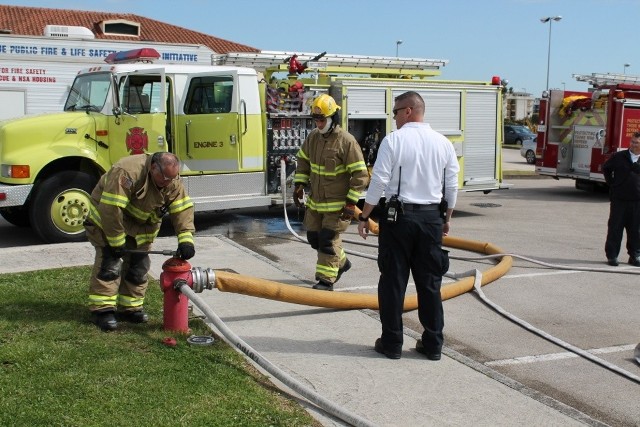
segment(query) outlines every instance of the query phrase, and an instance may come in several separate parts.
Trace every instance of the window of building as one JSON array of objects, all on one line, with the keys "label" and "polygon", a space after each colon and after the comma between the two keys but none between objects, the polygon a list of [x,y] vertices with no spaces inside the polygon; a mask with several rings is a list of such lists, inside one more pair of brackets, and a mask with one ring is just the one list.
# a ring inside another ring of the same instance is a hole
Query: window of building
[{"label": "window of building", "polygon": [[102,31],[105,35],[112,35],[125,36],[140,37],[140,24],[132,21],[123,20],[119,19],[120,20],[115,20],[103,21],[99,24]]}]

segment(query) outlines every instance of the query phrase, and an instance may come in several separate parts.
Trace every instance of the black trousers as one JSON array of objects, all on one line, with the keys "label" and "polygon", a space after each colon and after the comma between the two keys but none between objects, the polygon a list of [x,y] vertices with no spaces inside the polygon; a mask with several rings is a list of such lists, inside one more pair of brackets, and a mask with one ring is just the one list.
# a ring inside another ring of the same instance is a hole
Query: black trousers
[{"label": "black trousers", "polygon": [[382,220],[380,224],[378,266],[381,273],[378,286],[379,311],[382,325],[382,333],[381,338],[383,346],[390,351],[400,352],[403,342],[403,326],[402,317],[404,300],[410,271],[412,273],[417,293],[419,319],[424,329],[422,340],[426,350],[430,352],[440,352],[443,344],[444,315],[440,291],[443,274],[447,271],[449,264],[447,252],[442,250],[442,235],[443,223],[437,210],[425,211],[405,211],[394,224]]},{"label": "black trousers", "polygon": [[623,234],[623,229],[627,235],[626,249],[630,257],[640,257],[640,201],[631,201],[612,199],[610,205],[610,215],[609,215],[607,236],[605,246],[605,253],[608,258],[616,258],[620,251]]}]

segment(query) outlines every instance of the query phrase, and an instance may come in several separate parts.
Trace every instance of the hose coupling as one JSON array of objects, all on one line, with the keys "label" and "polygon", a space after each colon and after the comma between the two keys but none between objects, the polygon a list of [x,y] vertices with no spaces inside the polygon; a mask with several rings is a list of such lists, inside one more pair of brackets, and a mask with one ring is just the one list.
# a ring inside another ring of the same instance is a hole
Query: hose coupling
[{"label": "hose coupling", "polygon": [[209,268],[204,269],[199,267],[194,267],[191,269],[192,281],[193,281],[192,286],[194,292],[199,293],[206,289],[209,290],[213,289],[215,286],[216,278],[215,273],[213,269]]}]

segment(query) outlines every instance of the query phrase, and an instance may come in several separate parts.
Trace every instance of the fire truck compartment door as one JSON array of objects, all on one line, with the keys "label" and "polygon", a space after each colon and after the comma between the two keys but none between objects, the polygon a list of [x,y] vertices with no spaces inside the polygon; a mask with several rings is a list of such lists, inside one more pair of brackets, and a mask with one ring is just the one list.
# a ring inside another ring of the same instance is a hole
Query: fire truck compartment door
[{"label": "fire truck compartment door", "polygon": [[353,88],[349,87],[347,91],[348,103],[347,108],[347,112],[349,119],[382,119],[386,120],[388,116],[386,109],[386,88]]},{"label": "fire truck compartment door", "polygon": [[578,125],[574,125],[572,134],[571,151],[570,160],[571,158],[571,172],[576,174],[588,176],[590,173],[592,157],[592,148],[598,148],[602,149],[604,141],[605,131],[602,127],[598,126]]},{"label": "fire truck compartment door", "polygon": [[466,96],[466,112],[464,122],[464,145],[463,188],[471,190],[475,187],[481,188],[490,185],[498,185],[498,166],[497,162],[498,156],[497,150],[499,146],[496,141],[498,137],[498,123],[496,119],[500,115],[498,111],[499,105],[498,100],[499,92],[467,91]]},{"label": "fire truck compartment door", "polygon": [[160,69],[155,69],[125,73],[117,73],[116,78],[118,85],[113,95],[114,106],[118,106],[121,112],[109,122],[110,160],[115,162],[123,156],[167,150],[166,137],[166,127],[167,117],[166,110],[167,88],[164,71]]}]

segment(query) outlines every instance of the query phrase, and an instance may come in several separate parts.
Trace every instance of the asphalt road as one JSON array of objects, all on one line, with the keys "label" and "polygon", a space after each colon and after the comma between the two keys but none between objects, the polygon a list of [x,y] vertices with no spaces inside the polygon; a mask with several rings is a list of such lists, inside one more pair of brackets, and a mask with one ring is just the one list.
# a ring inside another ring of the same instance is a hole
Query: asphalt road
[{"label": "asphalt road", "polygon": [[[575,190],[573,181],[531,177],[507,179],[513,185],[511,189],[484,193],[464,193],[460,195],[453,218],[451,236],[491,243],[506,252],[569,268],[550,268],[515,258],[513,267],[502,278],[482,288],[487,297],[502,308],[548,334],[584,350],[589,350],[605,361],[636,376],[640,376],[640,367],[633,358],[633,349],[640,341],[639,326],[640,269],[623,264],[616,268],[607,267],[603,250],[609,205],[606,194]],[[640,384],[575,354],[513,323],[482,302],[475,293],[468,293],[445,302],[445,345],[466,356],[476,364],[523,385],[524,390],[547,396],[578,410],[605,424],[617,426],[640,426]],[[287,229],[280,210],[259,209],[229,212],[196,214],[196,224],[200,235],[220,234],[279,263],[285,269],[313,281],[315,254],[309,247],[292,236]],[[354,255],[354,251],[375,255],[375,247],[361,247],[354,223],[345,235],[345,246],[354,265],[336,286],[336,292],[375,293],[378,274],[375,261]],[[0,247],[35,245],[40,243],[29,229],[18,229],[0,219]],[[461,273],[473,269],[485,270],[494,262],[489,260],[465,260],[476,255],[452,248],[451,272]],[[505,170],[517,168],[533,170],[515,150],[505,150]],[[294,208],[287,210],[294,230],[302,236],[302,213]],[[405,313],[405,325],[410,333],[421,332],[416,312]],[[570,267],[604,269],[597,272],[578,271]],[[171,228],[164,226],[161,234],[171,236]],[[535,420],[523,420],[523,424],[535,425]],[[622,261],[627,261],[623,243]],[[366,243],[377,243],[373,235]],[[201,267],[217,268],[213,259],[211,265]]]}]

